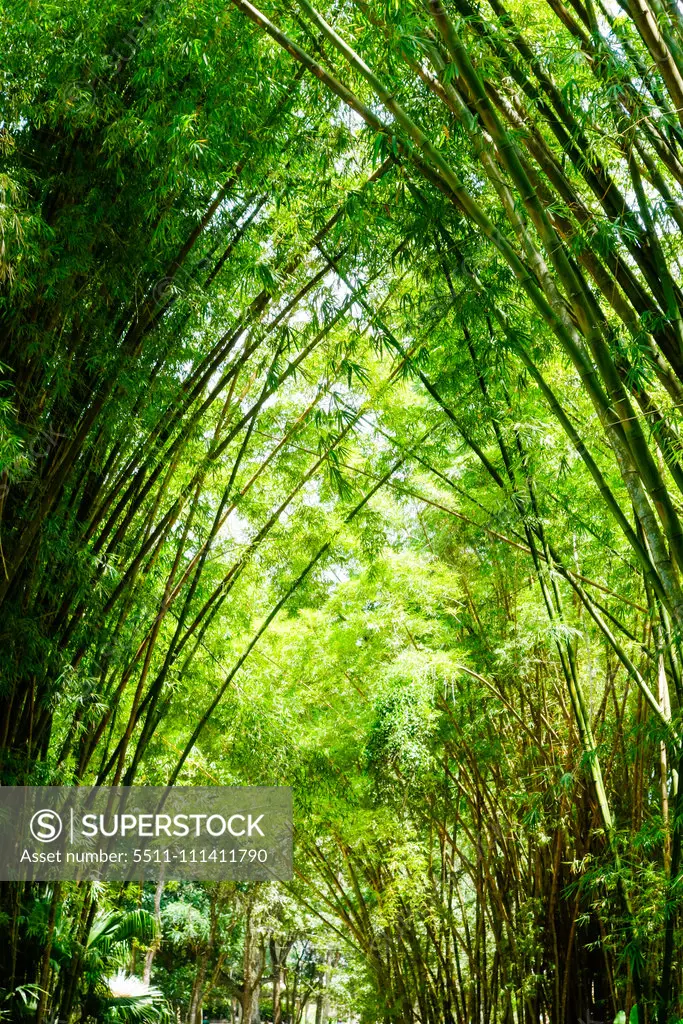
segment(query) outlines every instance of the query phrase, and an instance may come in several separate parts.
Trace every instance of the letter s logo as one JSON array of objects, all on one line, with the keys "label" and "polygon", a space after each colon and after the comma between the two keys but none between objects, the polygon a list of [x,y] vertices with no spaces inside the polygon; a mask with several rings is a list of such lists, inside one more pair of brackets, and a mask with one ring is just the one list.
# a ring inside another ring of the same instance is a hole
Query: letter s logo
[{"label": "letter s logo", "polygon": [[62,831],[62,821],[60,816],[56,811],[49,809],[41,809],[32,816],[30,823],[30,830],[33,836],[37,841],[45,843],[51,842],[58,838]]}]

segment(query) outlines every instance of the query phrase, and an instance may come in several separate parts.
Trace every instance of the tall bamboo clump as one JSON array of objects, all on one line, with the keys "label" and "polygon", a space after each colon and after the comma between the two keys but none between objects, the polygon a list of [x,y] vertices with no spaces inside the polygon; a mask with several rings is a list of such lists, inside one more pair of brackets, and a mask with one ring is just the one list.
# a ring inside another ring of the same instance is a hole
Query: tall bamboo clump
[{"label": "tall bamboo clump", "polygon": [[[287,67],[283,81],[259,82],[248,54],[225,76],[215,74],[226,53],[237,52],[241,20],[214,6],[198,21],[194,9],[160,7],[136,19],[117,3],[96,16],[73,3],[58,24],[38,20],[42,43],[28,44],[26,24],[3,25],[9,58],[4,80],[2,270],[2,487],[0,491],[1,776],[3,784],[133,783],[171,705],[190,723],[185,747],[157,760],[154,777],[160,784],[178,776],[217,703],[261,635],[257,633],[216,689],[211,630],[223,631],[228,608],[239,639],[252,614],[232,594],[242,578],[258,571],[264,547],[283,541],[281,520],[312,480],[333,483],[337,448],[356,427],[357,417],[336,408],[333,389],[353,372],[353,348],[363,335],[353,316],[354,298],[391,262],[391,246],[362,257],[362,212],[391,167],[348,157],[348,130],[330,121],[328,106],[310,104],[300,71]],[[12,940],[0,952],[4,988],[50,980],[51,930],[40,953],[26,928],[31,906],[41,906],[46,894],[3,884],[2,901]],[[77,955],[40,1004],[39,1015],[71,1013],[80,962]],[[346,271],[358,261],[363,272],[351,294],[330,294],[322,244]],[[299,565],[293,555],[290,575],[264,629],[322,556]],[[196,661],[206,662],[207,695],[200,710],[185,684]],[[97,908],[88,890],[73,900],[76,942]],[[226,525],[239,506],[245,537],[241,544],[226,540]],[[321,174],[337,158],[338,169],[321,187]],[[60,901],[58,888],[47,895],[54,909]]]},{"label": "tall bamboo clump", "polygon": [[[642,571],[664,639],[660,690],[649,685],[631,662],[629,671],[664,728],[670,762],[678,764],[679,639],[683,616],[680,581],[683,547],[679,506],[683,487],[678,430],[683,378],[683,340],[678,236],[682,223],[683,38],[681,16],[675,5],[624,3],[619,9],[590,0],[537,6],[427,2],[391,7],[363,2],[344,4],[329,15],[300,0],[296,21],[290,21],[290,9],[276,4],[264,13],[246,0],[233,0],[238,9],[358,115],[381,148],[394,152],[420,186],[438,190],[470,232],[488,241],[492,258],[515,280],[505,302],[488,293],[466,245],[446,246],[444,259],[451,274],[468,282],[515,359],[521,361],[583,462]],[[616,496],[564,401],[543,374],[541,351],[524,329],[525,316],[542,326],[542,336],[571,366],[593,408],[621,481]],[[569,649],[559,654],[575,721],[585,753],[605,833],[617,866],[620,862],[614,819],[578,673]],[[676,914],[668,911],[657,1001],[660,1022],[668,1020]],[[675,806],[669,876],[673,898],[680,865],[680,810],[672,776]],[[631,963],[640,1021],[651,996],[637,951]],[[547,591],[549,614],[562,615],[553,584]],[[630,916],[629,894],[621,885],[623,912]],[[637,948],[635,931],[627,945]]]}]

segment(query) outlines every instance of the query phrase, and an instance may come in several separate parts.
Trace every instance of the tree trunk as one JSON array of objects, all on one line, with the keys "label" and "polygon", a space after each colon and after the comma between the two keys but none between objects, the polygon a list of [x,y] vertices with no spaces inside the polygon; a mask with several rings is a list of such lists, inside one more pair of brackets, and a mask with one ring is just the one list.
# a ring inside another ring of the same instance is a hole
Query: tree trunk
[{"label": "tree trunk", "polygon": [[242,1024],[260,1024],[260,984],[264,966],[264,948],[263,941],[256,931],[253,916],[253,905],[250,901],[247,911],[245,926],[245,934],[243,964]]},{"label": "tree trunk", "polygon": [[146,954],[143,975],[143,981],[146,985],[150,985],[151,973],[154,959],[161,945],[161,914],[160,909],[161,899],[164,887],[163,870],[155,889],[154,914],[158,929],[158,934],[152,942]]},{"label": "tree trunk", "polygon": [[325,956],[325,960],[321,978],[320,988],[316,1000],[316,1007],[315,1024],[327,1024],[327,1020],[329,1009],[328,991],[332,961],[333,963],[332,951],[328,950]]},{"label": "tree trunk", "polygon": [[215,946],[218,921],[217,901],[218,897],[217,890],[212,894],[210,907],[211,925],[207,944],[199,959],[198,967],[192,991],[188,1016],[188,1024],[201,1024],[201,1008],[204,991],[209,960]]},{"label": "tree trunk", "polygon": [[282,993],[284,985],[284,973],[287,959],[294,943],[294,938],[286,938],[279,946],[272,934],[269,940],[269,948],[273,982],[273,1024],[282,1024]]},{"label": "tree trunk", "polygon": [[55,882],[50,906],[45,944],[41,967],[40,980],[40,991],[39,1003],[36,1014],[36,1024],[42,1024],[47,1006],[49,995],[48,989],[50,976],[50,960],[55,927],[56,913],[60,895],[61,883]]},{"label": "tree trunk", "polygon": [[273,1024],[281,1024],[282,1017],[281,1008],[281,995],[282,979],[281,964],[273,964]]}]

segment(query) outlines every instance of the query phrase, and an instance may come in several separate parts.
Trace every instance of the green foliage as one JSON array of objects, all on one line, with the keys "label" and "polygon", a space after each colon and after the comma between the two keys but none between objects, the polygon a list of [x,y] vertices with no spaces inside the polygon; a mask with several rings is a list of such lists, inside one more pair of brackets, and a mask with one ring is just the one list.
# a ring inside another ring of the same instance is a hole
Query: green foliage
[{"label": "green foliage", "polygon": [[[268,35],[251,7],[191,0],[154,4],[13,1],[0,21],[2,120],[0,127],[0,704],[2,784],[292,784],[295,792],[298,879],[289,886],[77,887],[2,890],[1,1018],[148,1021],[203,1005],[227,1015],[245,987],[247,934],[287,976],[285,1024],[328,991],[336,1018],[418,1022],[605,1017],[632,998],[680,1014],[680,805],[675,783],[681,735],[681,350],[681,27],[677,9],[655,9],[665,57],[630,11],[534,0],[440,7],[401,2],[324,4],[321,13],[365,61],[355,61],[309,4],[267,3],[265,12],[288,37]],[[154,986],[116,996],[111,978],[139,979],[149,956]],[[298,62],[307,49],[317,73]]]}]

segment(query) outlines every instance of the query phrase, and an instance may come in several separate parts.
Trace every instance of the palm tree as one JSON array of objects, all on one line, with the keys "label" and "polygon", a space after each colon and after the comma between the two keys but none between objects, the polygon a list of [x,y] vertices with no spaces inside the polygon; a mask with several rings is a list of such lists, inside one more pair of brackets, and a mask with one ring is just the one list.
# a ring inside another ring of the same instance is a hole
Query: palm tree
[{"label": "palm tree", "polygon": [[155,1024],[170,1019],[168,1007],[161,993],[135,977],[125,973],[131,946],[135,939],[149,943],[157,937],[158,926],[153,915],[141,909],[131,911],[117,910],[100,912],[95,916],[86,940],[83,953],[82,978],[85,990],[80,997],[80,1022],[95,1021],[110,1024]]}]

